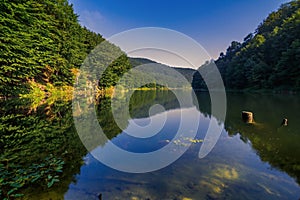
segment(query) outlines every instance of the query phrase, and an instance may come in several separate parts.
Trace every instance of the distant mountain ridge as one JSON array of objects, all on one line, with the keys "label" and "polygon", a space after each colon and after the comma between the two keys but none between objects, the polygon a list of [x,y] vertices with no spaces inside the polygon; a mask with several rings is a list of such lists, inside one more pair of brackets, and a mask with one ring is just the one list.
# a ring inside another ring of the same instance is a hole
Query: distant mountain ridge
[{"label": "distant mountain ridge", "polygon": [[[153,66],[159,66],[159,70],[157,67],[154,71],[157,72],[156,70],[158,69],[160,73],[160,77],[158,78],[169,80],[169,83],[173,82],[177,84],[173,85],[175,87],[186,87],[191,86],[194,74],[197,71],[194,69],[188,68],[174,67],[159,63],[150,59],[146,58],[136,58],[130,57],[129,60],[133,68],[141,65],[148,64],[153,64]],[[172,74],[171,70],[172,70],[174,69],[185,77],[190,85],[179,85],[184,83],[178,82],[177,75],[173,72]],[[146,71],[151,73],[151,69],[150,69]],[[143,76],[147,76],[147,73],[143,75]]]}]

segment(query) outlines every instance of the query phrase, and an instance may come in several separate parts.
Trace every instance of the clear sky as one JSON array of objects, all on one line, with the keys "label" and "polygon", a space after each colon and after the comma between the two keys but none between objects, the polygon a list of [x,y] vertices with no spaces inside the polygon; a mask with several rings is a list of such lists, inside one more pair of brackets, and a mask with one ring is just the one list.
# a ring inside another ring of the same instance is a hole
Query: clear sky
[{"label": "clear sky", "polygon": [[233,40],[242,41],[245,36],[254,31],[261,22],[267,17],[270,12],[277,10],[282,3],[289,2],[286,0],[171,0],[125,0],[69,0],[74,6],[75,11],[79,16],[80,23],[93,31],[100,33],[106,38],[123,31],[134,28],[145,27],[160,27],[172,29],[183,33],[194,39],[204,47],[213,58],[217,58],[222,51],[225,51],[228,46]]}]

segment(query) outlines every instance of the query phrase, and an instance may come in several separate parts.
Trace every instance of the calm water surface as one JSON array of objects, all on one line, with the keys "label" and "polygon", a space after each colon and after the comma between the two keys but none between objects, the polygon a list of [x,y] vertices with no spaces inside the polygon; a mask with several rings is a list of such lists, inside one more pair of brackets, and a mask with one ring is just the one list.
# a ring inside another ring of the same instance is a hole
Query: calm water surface
[{"label": "calm water surface", "polygon": [[[86,151],[76,133],[73,123],[71,102],[53,102],[49,105],[42,105],[38,107],[28,106],[28,102],[22,102],[14,100],[1,102],[0,140],[1,154],[1,174],[0,182],[3,199],[12,187],[11,182],[18,182],[22,185],[12,194],[25,194],[21,199],[96,199],[101,192],[103,199],[168,199],[172,200],[205,199],[300,199],[300,129],[299,96],[281,95],[228,94],[228,106],[226,122],[221,122],[225,127],[217,144],[209,155],[202,159],[197,158],[202,142],[195,142],[182,157],[169,166],[158,171],[142,174],[131,174],[116,171],[100,163]],[[110,107],[111,99],[102,99],[97,107],[98,121],[109,139],[115,144],[128,151],[140,153],[153,151],[162,148],[174,137],[179,125],[181,112],[200,114],[200,124],[197,130],[189,130],[197,133],[196,139],[204,139],[210,120],[216,118],[210,114],[210,102],[208,93],[197,93],[197,99],[200,107],[187,103],[181,108],[172,92],[166,91],[136,91],[130,101],[130,111],[133,119],[128,121],[127,129],[123,131],[119,129],[113,119]],[[168,117],[165,126],[157,135],[147,139],[138,139],[126,134],[133,122],[143,125],[149,124],[150,120],[160,120],[165,113]],[[256,123],[252,125],[246,125],[241,120],[241,114],[243,110],[253,111]],[[149,109],[153,104],[160,104],[166,108],[164,112],[148,115]],[[79,106],[76,115],[80,116],[89,103]],[[286,127],[280,127],[281,121],[286,117],[290,124]],[[177,145],[185,145],[188,140],[194,138],[182,138]],[[98,151],[106,147],[105,143],[95,147],[93,151]],[[49,184],[56,175],[59,181],[55,181],[48,189]],[[33,176],[38,179],[33,181]]]}]

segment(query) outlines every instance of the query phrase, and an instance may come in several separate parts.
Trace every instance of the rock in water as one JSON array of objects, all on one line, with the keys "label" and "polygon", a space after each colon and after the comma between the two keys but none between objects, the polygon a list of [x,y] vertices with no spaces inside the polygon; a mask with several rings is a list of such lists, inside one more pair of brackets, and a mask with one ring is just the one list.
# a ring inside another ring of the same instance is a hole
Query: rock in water
[{"label": "rock in water", "polygon": [[253,123],[254,122],[253,117],[253,113],[251,112],[246,111],[242,111],[242,120],[246,123]]}]

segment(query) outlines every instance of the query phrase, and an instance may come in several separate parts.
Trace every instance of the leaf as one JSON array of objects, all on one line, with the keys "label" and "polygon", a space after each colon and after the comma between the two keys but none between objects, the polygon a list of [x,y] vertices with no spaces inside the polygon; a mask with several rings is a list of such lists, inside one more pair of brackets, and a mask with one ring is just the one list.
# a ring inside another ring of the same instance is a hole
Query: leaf
[{"label": "leaf", "polygon": [[53,179],[54,182],[59,182],[61,180],[54,178],[56,179]]},{"label": "leaf", "polygon": [[18,189],[14,188],[10,190],[9,190],[7,194],[9,195],[16,191]]},{"label": "leaf", "polygon": [[31,183],[35,182],[37,180],[42,176],[39,175],[35,177],[31,180]]},{"label": "leaf", "polygon": [[16,197],[16,198],[24,196],[24,194],[13,194],[12,197]]},{"label": "leaf", "polygon": [[19,188],[23,186],[19,183],[11,183],[10,186],[14,188]]},{"label": "leaf", "polygon": [[49,183],[48,181],[47,187],[48,186],[49,189],[54,183],[54,181],[52,179]]}]

